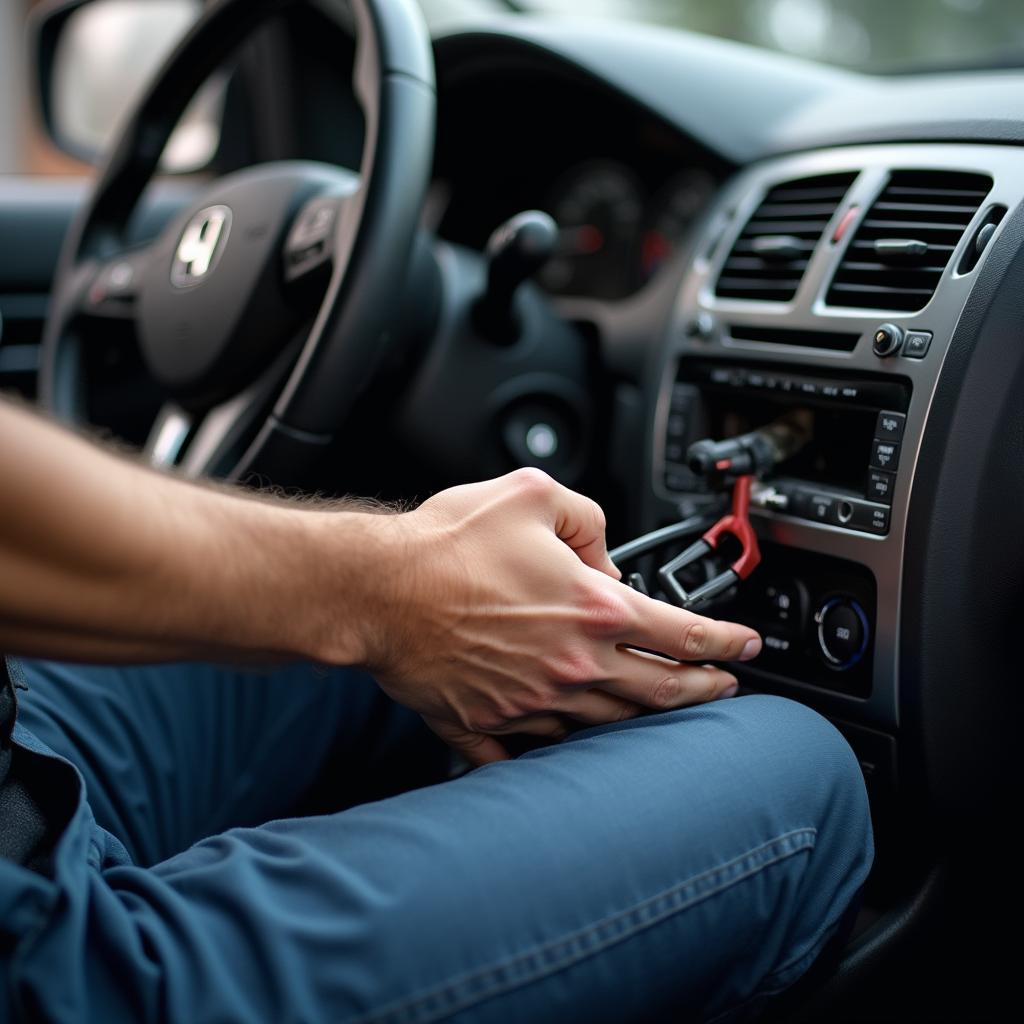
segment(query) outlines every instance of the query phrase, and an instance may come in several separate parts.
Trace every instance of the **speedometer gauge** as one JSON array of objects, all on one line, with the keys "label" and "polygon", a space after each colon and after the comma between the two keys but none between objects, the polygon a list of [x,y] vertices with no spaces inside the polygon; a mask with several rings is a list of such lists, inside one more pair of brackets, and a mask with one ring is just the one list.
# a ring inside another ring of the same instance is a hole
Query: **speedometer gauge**
[{"label": "speedometer gauge", "polygon": [[572,169],[553,190],[547,208],[559,226],[559,243],[555,254],[540,273],[541,282],[551,291],[563,294],[584,295],[605,298],[619,298],[629,293],[633,285],[630,264],[642,215],[643,204],[639,187],[630,171],[622,165],[612,161],[590,161]]},{"label": "speedometer gauge", "polygon": [[714,178],[704,170],[690,169],[675,176],[658,194],[652,203],[639,236],[638,255],[638,275],[640,283],[647,283],[671,257],[685,238],[693,224],[705,209],[713,196],[716,186]]}]

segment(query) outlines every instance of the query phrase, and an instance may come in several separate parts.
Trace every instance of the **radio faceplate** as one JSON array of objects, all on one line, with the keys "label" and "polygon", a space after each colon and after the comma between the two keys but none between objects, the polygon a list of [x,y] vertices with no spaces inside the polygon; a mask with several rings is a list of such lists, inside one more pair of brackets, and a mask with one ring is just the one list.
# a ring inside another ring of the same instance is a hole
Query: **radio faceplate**
[{"label": "radio faceplate", "polygon": [[825,375],[766,364],[723,365],[699,359],[679,360],[665,420],[663,486],[668,495],[704,494],[706,485],[685,465],[688,446],[705,435],[721,440],[754,430],[793,410],[805,410],[812,422],[810,440],[753,494],[752,505],[779,514],[872,534],[887,535],[903,430],[913,388],[908,380],[857,375]]}]

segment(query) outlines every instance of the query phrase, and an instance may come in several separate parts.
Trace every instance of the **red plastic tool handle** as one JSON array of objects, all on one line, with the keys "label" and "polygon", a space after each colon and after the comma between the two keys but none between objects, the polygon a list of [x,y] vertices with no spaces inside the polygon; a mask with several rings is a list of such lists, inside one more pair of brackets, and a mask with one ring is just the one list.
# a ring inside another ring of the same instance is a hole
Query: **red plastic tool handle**
[{"label": "red plastic tool handle", "polygon": [[716,549],[719,539],[724,535],[731,535],[740,542],[742,549],[741,556],[730,566],[740,579],[745,579],[751,574],[761,561],[761,555],[757,539],[749,519],[749,507],[751,486],[755,478],[752,474],[737,477],[733,491],[732,511],[716,523],[703,535],[703,539],[712,549]]}]

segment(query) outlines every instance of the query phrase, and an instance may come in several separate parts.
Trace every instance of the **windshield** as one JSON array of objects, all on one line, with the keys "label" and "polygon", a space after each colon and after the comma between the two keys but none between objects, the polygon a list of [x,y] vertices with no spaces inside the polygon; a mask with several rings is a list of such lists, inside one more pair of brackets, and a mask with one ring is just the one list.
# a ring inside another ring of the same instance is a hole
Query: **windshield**
[{"label": "windshield", "polygon": [[1024,61],[1024,7],[1019,0],[510,0],[507,6],[530,11],[619,18],[685,28],[844,67],[871,72],[898,72],[940,67],[983,67],[1020,66]]}]

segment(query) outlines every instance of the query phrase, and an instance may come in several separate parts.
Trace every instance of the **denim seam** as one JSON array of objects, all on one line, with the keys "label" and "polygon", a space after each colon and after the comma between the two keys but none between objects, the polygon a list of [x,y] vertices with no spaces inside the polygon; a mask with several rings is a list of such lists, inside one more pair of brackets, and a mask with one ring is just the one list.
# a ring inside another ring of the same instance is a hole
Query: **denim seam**
[{"label": "denim seam", "polygon": [[354,1019],[351,1024],[380,1024],[403,1021],[418,1024],[430,1024],[492,997],[536,981],[565,969],[637,934],[725,890],[762,870],[799,853],[814,849],[817,829],[809,827],[782,834],[723,864],[688,879],[641,902],[577,931],[452,980],[430,991],[413,996]]}]

